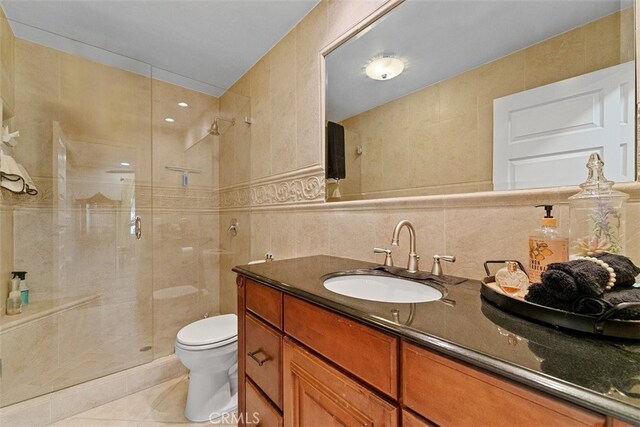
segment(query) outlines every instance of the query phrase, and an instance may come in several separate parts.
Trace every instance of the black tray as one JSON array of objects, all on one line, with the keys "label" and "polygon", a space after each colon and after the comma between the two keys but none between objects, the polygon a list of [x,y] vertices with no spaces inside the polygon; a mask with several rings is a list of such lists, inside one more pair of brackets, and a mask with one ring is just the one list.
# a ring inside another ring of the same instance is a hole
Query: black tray
[{"label": "black tray", "polygon": [[[559,327],[606,337],[622,338],[640,341],[640,320],[623,320],[610,318],[623,309],[640,305],[640,303],[622,303],[612,307],[599,316],[594,316],[565,311],[536,304],[503,293],[492,277],[487,277],[482,281],[481,294],[484,298],[498,307],[518,316]],[[490,275],[488,269],[485,263],[485,268]]]}]

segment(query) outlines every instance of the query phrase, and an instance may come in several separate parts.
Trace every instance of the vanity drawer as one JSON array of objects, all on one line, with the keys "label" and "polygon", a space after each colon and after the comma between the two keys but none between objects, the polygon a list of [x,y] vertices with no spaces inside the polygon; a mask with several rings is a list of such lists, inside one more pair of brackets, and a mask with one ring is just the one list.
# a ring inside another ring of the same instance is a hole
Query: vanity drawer
[{"label": "vanity drawer", "polygon": [[405,405],[426,418],[440,425],[538,426],[542,425],[565,426],[602,426],[606,423],[603,416],[543,395],[537,392],[439,355],[425,349],[403,342],[402,347],[402,393]]},{"label": "vanity drawer", "polygon": [[351,373],[391,397],[396,398],[398,393],[398,373],[397,369],[398,353],[398,342],[396,338],[380,332],[345,317],[321,308],[285,294],[284,298],[285,314],[284,327],[286,334],[296,339]]},{"label": "vanity drawer", "polygon": [[259,425],[261,427],[283,427],[283,417],[261,393],[250,380],[246,380],[246,416],[245,421],[247,425]]},{"label": "vanity drawer", "polygon": [[282,293],[267,286],[258,283],[250,279],[246,279],[246,308],[272,325],[279,329],[282,329]]},{"label": "vanity drawer", "polygon": [[273,402],[277,407],[282,408],[282,387],[281,383],[282,373],[282,365],[281,361],[282,347],[282,338],[280,334],[250,314],[245,317],[246,344],[245,348],[247,353],[246,362],[246,375],[250,377],[255,383]]}]

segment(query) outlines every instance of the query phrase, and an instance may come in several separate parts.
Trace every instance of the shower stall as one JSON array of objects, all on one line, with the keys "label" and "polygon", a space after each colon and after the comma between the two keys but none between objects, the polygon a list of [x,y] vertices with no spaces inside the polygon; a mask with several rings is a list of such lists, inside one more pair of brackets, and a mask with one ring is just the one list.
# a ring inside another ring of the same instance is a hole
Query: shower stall
[{"label": "shower stall", "polygon": [[[11,38],[14,73],[12,100],[3,96],[3,124],[21,132],[14,148],[3,144],[1,149],[25,167],[37,187],[38,195],[14,194],[2,188],[0,196],[0,296],[2,312],[0,319],[0,408],[136,366],[173,353],[174,336],[181,327],[197,319],[233,310],[235,285],[220,268],[249,260],[249,205],[221,205],[222,195],[250,183],[248,174],[221,175],[221,162],[228,158],[249,164],[250,125],[241,119],[250,116],[249,98],[229,90],[224,93],[201,82],[193,82],[197,90],[153,78],[157,70],[146,64],[51,34],[61,50],[18,38]],[[4,315],[11,271],[25,271],[31,299],[19,315]],[[237,236],[227,232],[229,216],[240,218]],[[14,31],[23,24],[11,22]]]}]

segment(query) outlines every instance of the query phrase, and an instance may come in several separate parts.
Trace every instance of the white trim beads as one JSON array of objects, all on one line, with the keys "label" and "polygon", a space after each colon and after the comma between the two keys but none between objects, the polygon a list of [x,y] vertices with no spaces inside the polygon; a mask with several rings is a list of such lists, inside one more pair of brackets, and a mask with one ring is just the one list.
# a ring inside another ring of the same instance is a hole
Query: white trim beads
[{"label": "white trim beads", "polygon": [[616,280],[616,274],[613,268],[608,265],[607,263],[600,259],[588,256],[584,256],[577,259],[582,259],[590,261],[595,263],[606,269],[609,274],[609,279],[606,286],[606,290],[611,290],[615,284]]}]

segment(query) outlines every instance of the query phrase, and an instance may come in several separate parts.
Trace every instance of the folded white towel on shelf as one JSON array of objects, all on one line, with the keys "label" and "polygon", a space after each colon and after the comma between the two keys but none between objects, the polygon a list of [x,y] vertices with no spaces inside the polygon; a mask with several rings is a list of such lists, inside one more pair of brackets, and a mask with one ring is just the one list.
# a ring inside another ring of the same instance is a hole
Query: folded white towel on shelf
[{"label": "folded white towel on shelf", "polygon": [[17,163],[14,158],[0,151],[0,186],[18,194],[23,194],[36,195],[38,192],[31,178],[23,166]]}]

